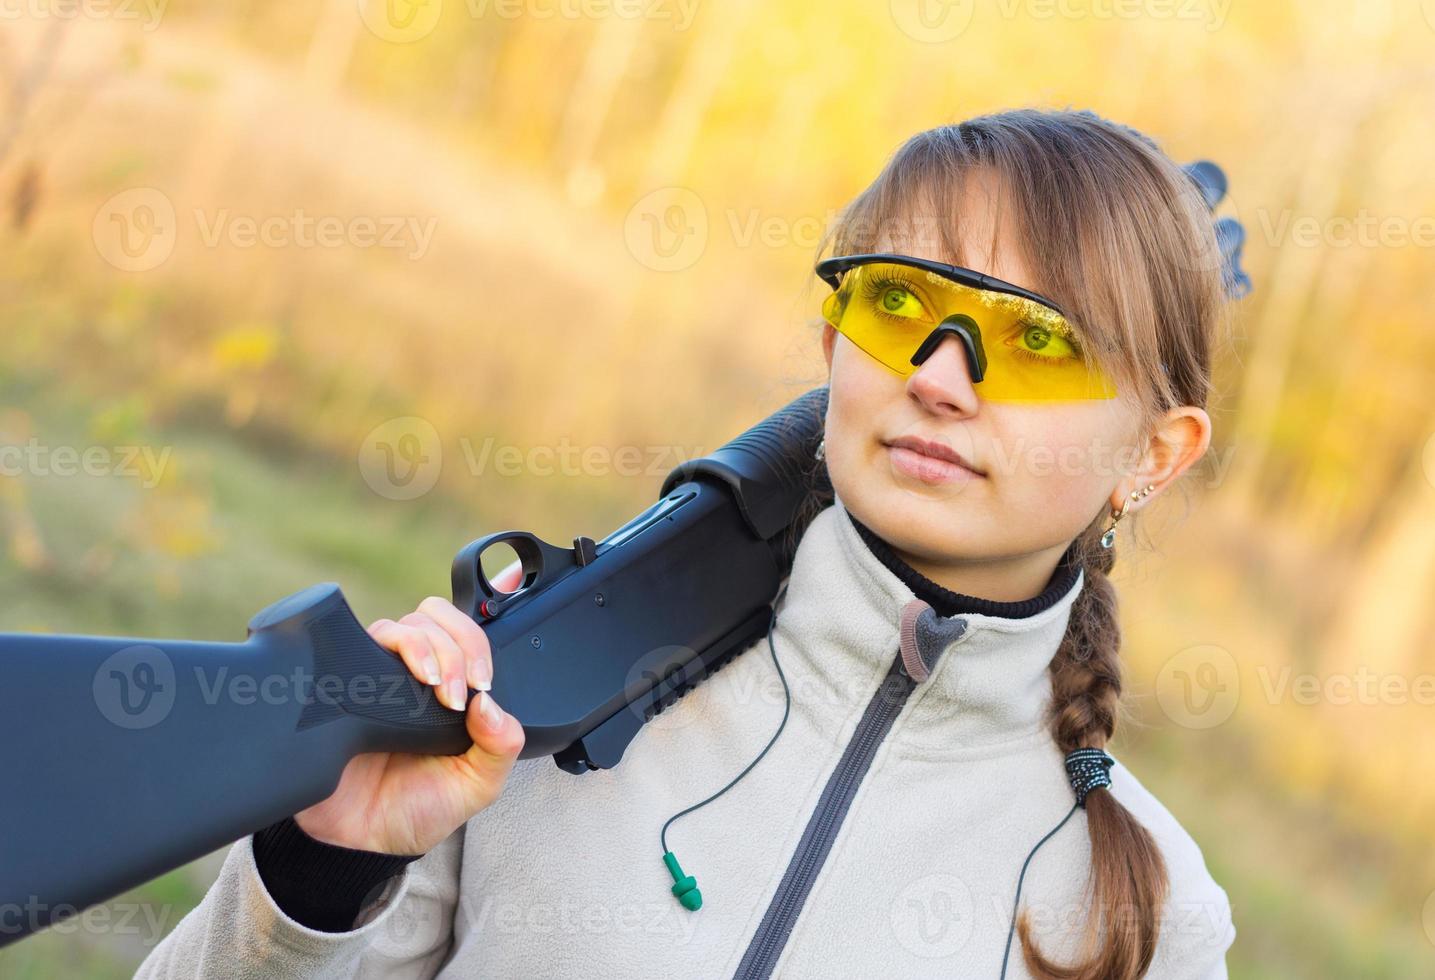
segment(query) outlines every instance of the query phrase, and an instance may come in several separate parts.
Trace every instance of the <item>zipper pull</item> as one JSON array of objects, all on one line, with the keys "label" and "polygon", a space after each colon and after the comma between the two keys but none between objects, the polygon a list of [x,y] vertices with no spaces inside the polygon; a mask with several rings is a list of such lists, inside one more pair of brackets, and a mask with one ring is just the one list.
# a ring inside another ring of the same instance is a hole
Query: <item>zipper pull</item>
[{"label": "zipper pull", "polygon": [[900,641],[899,650],[901,657],[903,673],[918,684],[924,681],[931,675],[919,650],[917,632],[917,619],[924,614],[932,612],[930,605],[921,599],[914,598],[903,606],[900,619]]}]

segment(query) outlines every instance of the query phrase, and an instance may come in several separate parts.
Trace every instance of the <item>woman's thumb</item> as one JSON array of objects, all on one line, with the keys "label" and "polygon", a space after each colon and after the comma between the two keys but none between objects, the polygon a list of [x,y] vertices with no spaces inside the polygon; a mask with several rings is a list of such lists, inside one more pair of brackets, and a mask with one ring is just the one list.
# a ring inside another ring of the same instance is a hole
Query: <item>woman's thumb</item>
[{"label": "woman's thumb", "polygon": [[523,728],[517,719],[503,710],[488,692],[478,692],[471,699],[466,710],[466,728],[474,743],[464,757],[475,777],[485,784],[500,784],[513,765],[525,741]]}]

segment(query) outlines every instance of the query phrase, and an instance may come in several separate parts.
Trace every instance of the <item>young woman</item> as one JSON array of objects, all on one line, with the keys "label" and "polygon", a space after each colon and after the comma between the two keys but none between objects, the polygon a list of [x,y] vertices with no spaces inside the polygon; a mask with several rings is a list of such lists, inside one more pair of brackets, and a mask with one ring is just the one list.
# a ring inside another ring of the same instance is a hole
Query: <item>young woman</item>
[{"label": "young woman", "polygon": [[905,143],[824,240],[822,344],[830,375],[822,451],[832,493],[814,502],[768,637],[648,724],[616,768],[573,777],[543,759],[514,764],[524,732],[486,693],[493,669],[484,632],[440,597],[369,631],[466,718],[475,745],[464,757],[364,756],[352,761],[333,797],[233,846],[210,893],[147,958],[138,977],[882,977],[1221,978],[1234,932],[1227,895],[1208,873],[1199,847],[1131,772],[1104,751],[1116,728],[1121,687],[1120,637],[1111,582],[1116,523],[1170,487],[1208,448],[1210,358],[1228,287],[1207,205],[1191,179],[1146,137],[1087,112],[1015,110],[921,132]]}]

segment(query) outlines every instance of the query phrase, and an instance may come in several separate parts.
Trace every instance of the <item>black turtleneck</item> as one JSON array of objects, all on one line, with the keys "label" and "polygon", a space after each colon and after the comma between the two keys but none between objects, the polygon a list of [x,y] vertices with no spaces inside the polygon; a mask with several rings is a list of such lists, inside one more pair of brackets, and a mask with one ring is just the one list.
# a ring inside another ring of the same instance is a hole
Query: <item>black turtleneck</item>
[{"label": "black turtleneck", "polygon": [[1074,542],[1062,556],[1044,590],[1037,596],[1021,601],[998,601],[967,595],[949,590],[923,575],[895,553],[890,545],[848,511],[848,515],[860,536],[870,549],[916,596],[929,604],[938,615],[944,617],[962,614],[976,614],[1012,618],[1026,618],[1047,609],[1068,593],[1080,572],[1076,559],[1076,547]]}]

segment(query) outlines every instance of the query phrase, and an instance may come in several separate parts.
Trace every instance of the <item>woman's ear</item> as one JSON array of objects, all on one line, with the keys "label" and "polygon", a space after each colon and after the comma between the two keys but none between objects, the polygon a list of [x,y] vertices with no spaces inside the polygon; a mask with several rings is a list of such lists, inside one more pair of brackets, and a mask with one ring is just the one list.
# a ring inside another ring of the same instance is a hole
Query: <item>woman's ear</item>
[{"label": "woman's ear", "polygon": [[824,322],[823,327],[822,346],[830,377],[832,365],[834,345],[837,334],[836,330],[830,322]]},{"label": "woman's ear", "polygon": [[[1209,447],[1212,427],[1208,413],[1202,408],[1194,406],[1181,406],[1169,410],[1152,435],[1140,469],[1133,474],[1136,489],[1152,484],[1163,489],[1202,457]],[[1113,505],[1113,510],[1120,509],[1121,501],[1119,497]]]}]

